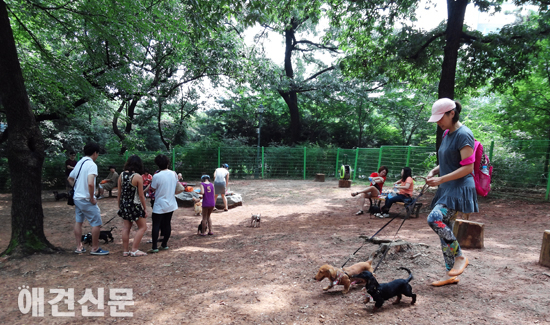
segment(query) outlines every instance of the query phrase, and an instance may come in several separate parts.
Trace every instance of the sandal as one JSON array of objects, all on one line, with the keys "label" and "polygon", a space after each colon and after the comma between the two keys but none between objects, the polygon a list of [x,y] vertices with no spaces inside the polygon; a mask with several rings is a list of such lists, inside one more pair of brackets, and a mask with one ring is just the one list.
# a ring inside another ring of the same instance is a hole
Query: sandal
[{"label": "sandal", "polygon": [[83,248],[80,250],[77,249],[73,252],[76,254],[81,254],[86,252],[86,250],[87,249]]},{"label": "sandal", "polygon": [[134,257],[145,256],[148,254],[139,250],[137,250],[133,252],[129,252],[131,257]]},{"label": "sandal", "polygon": [[126,251],[128,252],[123,252],[123,257],[127,257],[131,255],[129,254],[132,252]]},{"label": "sandal", "polygon": [[363,210],[359,210],[356,214],[355,212],[355,215],[360,215],[364,214],[364,211]]},{"label": "sandal", "polygon": [[198,235],[203,236],[207,236],[207,234],[205,233],[201,233]]},{"label": "sandal", "polygon": [[458,280],[457,276],[455,276],[446,280],[443,280],[432,282],[431,285],[437,287],[443,286],[449,284],[455,284],[459,283],[459,278]]},{"label": "sandal", "polygon": [[350,194],[352,195],[350,196],[354,197],[359,194],[357,193],[359,192],[354,192]]},{"label": "sandal", "polygon": [[228,209],[226,208],[224,208],[224,211],[228,211]]},{"label": "sandal", "polygon": [[213,232],[209,232],[208,235],[214,235],[214,233]]}]

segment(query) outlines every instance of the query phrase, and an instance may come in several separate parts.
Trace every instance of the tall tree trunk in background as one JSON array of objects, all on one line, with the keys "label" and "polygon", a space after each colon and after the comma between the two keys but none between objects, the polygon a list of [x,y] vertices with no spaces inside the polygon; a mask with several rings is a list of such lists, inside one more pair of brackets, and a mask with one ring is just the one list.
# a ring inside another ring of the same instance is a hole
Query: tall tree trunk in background
[{"label": "tall tree trunk in background", "polygon": [[7,146],[7,154],[11,180],[12,202],[11,214],[12,218],[12,233],[10,242],[4,254],[15,256],[24,256],[38,251],[51,252],[55,249],[46,239],[43,229],[43,214],[41,198],[41,175],[44,158],[44,142],[39,128],[32,111],[26,90],[5,2],[0,0],[0,53],[0,94],[6,115],[9,131]]},{"label": "tall tree trunk in background", "polygon": [[290,130],[291,140],[293,144],[297,143],[300,139],[301,131],[300,115],[298,105],[297,92],[293,89],[295,86],[293,82],[294,76],[291,59],[294,48],[295,30],[299,23],[292,17],[290,27],[285,32],[285,57],[284,61],[285,75],[292,81],[288,91],[279,90],[279,93],[283,98],[289,109],[290,117]]},{"label": "tall tree trunk in background", "polygon": [[[458,52],[461,45],[460,41],[462,36],[466,8],[469,2],[468,0],[447,0],[447,4],[448,18],[446,34],[446,41],[444,51],[444,55],[438,93],[439,98],[447,98],[454,99],[454,92]],[[438,150],[442,140],[443,130],[437,126],[437,131],[436,150]]]}]

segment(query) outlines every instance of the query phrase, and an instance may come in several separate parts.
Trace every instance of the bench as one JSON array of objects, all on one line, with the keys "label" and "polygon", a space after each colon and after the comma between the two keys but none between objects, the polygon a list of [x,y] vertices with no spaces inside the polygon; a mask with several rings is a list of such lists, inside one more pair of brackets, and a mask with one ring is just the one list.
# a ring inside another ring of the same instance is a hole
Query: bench
[{"label": "bench", "polygon": [[[419,218],[419,213],[421,208],[423,204],[418,202],[415,203],[414,206],[408,205],[406,206],[404,202],[396,202],[394,203],[402,206],[405,207],[406,213],[406,218],[412,217],[414,214],[415,218]],[[371,204],[376,204],[379,208],[383,200],[385,203],[386,197],[374,197],[371,199],[379,201]]]}]

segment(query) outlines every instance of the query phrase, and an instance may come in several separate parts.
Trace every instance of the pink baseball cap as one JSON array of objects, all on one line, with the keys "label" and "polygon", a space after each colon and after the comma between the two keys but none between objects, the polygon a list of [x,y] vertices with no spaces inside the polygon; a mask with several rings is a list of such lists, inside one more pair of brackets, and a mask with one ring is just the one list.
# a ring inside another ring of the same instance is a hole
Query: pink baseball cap
[{"label": "pink baseball cap", "polygon": [[441,98],[434,103],[432,107],[432,114],[428,122],[437,122],[442,118],[445,113],[455,108],[456,107],[456,103],[452,100],[447,98]]}]

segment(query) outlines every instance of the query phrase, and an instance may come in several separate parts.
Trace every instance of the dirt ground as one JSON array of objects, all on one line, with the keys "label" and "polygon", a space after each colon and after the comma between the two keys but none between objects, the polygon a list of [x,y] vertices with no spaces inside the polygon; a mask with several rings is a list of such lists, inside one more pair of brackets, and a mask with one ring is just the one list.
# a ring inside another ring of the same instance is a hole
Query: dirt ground
[{"label": "dirt ground", "polygon": [[[343,296],[340,285],[324,293],[328,280],[318,282],[312,279],[320,266],[326,263],[339,267],[365,240],[360,235],[372,235],[388,221],[365,215],[355,216],[357,200],[349,194],[361,187],[338,188],[335,180],[322,183],[309,181],[263,180],[259,181],[231,181],[231,189],[243,195],[243,206],[212,214],[215,236],[198,236],[196,232],[200,217],[194,215],[192,208],[180,208],[174,213],[169,250],[143,257],[123,257],[120,232],[122,222],[118,217],[105,227],[116,226],[114,243],[100,245],[111,252],[109,256],[74,255],[74,209],[62,201],[56,202],[50,192],[43,194],[46,236],[53,245],[65,249],[64,253],[48,255],[37,254],[21,260],[3,260],[0,264],[0,324],[80,324],[121,322],[131,324],[461,324],[550,324],[550,269],[538,264],[543,231],[550,228],[550,203],[480,198],[480,212],[469,219],[485,224],[485,249],[464,249],[471,262],[457,284],[436,288],[429,284],[444,274],[444,264],[438,238],[426,223],[427,209],[423,209],[419,218],[406,221],[398,237],[411,243],[411,249],[388,255],[376,272],[379,283],[406,277],[406,271],[396,269],[402,265],[412,270],[414,278],[411,282],[418,303],[410,306],[410,298],[404,297],[398,306],[387,301],[381,309],[373,313],[373,303],[363,304],[364,293],[358,285]],[[26,288],[44,288],[44,317],[32,317],[32,311],[22,314],[17,301],[22,300]],[[125,307],[133,316],[113,317],[109,298],[110,288],[132,289],[132,305]],[[6,248],[10,238],[10,195],[1,195],[0,200],[0,221],[5,227],[0,228],[0,252]],[[52,303],[62,312],[70,311],[64,302],[50,302],[58,296],[51,290],[74,288],[74,317],[52,316]],[[116,214],[116,198],[107,198],[99,202],[104,222]],[[104,310],[89,302],[78,303],[89,288],[97,299],[99,288],[104,290]],[[348,264],[364,260],[379,247],[368,242]],[[402,219],[397,218],[378,237],[392,239]],[[261,228],[249,227],[251,213],[262,213]],[[148,230],[139,247],[148,251],[151,225],[149,217]],[[103,311],[104,316],[83,316],[83,306],[88,306],[90,311]],[[429,192],[420,199],[427,206],[434,194]],[[391,212],[399,212],[402,208],[395,206]],[[85,222],[84,233],[91,228]]]}]

